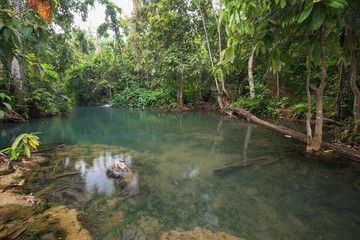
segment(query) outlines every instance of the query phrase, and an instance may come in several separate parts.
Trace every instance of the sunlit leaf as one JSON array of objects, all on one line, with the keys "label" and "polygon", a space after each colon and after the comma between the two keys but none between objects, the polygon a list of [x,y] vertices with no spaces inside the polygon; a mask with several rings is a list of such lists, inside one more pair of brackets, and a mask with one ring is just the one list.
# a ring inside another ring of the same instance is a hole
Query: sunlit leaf
[{"label": "sunlit leaf", "polygon": [[15,149],[18,145],[21,140],[22,140],[23,136],[27,135],[26,134],[22,134],[16,138],[11,147],[13,149]]},{"label": "sunlit leaf", "polygon": [[28,140],[29,143],[31,147],[33,147],[35,149],[38,147],[34,144],[36,143],[34,143],[30,140]]}]

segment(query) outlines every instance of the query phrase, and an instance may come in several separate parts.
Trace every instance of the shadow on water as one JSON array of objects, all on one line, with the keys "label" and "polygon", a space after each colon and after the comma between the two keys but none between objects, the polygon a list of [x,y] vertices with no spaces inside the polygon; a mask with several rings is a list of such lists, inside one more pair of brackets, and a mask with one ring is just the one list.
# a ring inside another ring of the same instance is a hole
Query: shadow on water
[{"label": "shadow on water", "polygon": [[[154,110],[96,108],[77,108],[73,117],[33,121],[22,125],[8,126],[0,130],[6,146],[20,132],[42,131],[41,140],[45,142],[54,141],[67,142],[66,147],[51,153],[52,159],[39,170],[39,178],[27,186],[29,191],[41,196],[50,202],[76,208],[88,216],[88,227],[95,239],[121,239],[131,236],[158,239],[163,232],[174,230],[191,230],[199,226],[216,232],[221,231],[248,239],[357,239],[360,233],[360,167],[344,161],[335,159],[326,159],[304,154],[304,146],[293,140],[244,121],[237,121],[208,113],[196,113],[176,114]],[[127,184],[106,175],[106,171],[117,161],[123,161],[129,164],[135,174]],[[222,174],[214,174],[213,170],[238,164],[242,165]]]}]

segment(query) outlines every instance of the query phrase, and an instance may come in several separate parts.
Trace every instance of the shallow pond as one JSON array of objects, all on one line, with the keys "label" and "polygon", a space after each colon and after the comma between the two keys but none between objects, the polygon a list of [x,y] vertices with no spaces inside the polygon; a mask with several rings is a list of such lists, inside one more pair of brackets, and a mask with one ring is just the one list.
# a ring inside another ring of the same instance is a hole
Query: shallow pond
[{"label": "shallow pond", "polygon": [[[337,159],[327,159],[305,154],[303,144],[245,121],[236,120],[210,113],[191,113],[177,114],[155,110],[121,109],[94,107],[83,107],[74,109],[74,115],[70,117],[37,120],[19,125],[0,127],[1,146],[9,145],[19,133],[42,132],[40,139],[44,142],[66,143],[65,147],[48,153],[52,159],[40,168],[36,180],[26,185],[27,191],[46,199],[49,203],[62,204],[85,213],[85,224],[95,239],[123,239],[135,233],[139,236],[146,236],[150,239],[158,239],[161,234],[170,230],[187,231],[199,226],[217,232],[226,232],[232,235],[249,239],[357,239],[360,234],[360,168],[356,165]],[[107,177],[106,171],[114,162],[122,160],[131,165],[135,174],[131,185],[124,186],[115,179]],[[260,159],[259,164],[238,168],[219,174],[212,171],[242,161],[250,161]]]}]

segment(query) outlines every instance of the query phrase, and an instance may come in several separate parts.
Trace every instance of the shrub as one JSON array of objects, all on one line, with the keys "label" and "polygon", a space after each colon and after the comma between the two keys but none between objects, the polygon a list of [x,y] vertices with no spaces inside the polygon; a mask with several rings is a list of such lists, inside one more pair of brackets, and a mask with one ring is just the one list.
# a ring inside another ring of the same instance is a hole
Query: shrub
[{"label": "shrub", "polygon": [[112,105],[117,106],[128,107],[147,108],[145,107],[160,106],[170,104],[170,99],[165,92],[160,90],[154,91],[149,90],[143,88],[133,87],[131,88],[127,88],[123,91],[119,93],[116,93],[112,100],[110,101]]},{"label": "shrub", "polygon": [[275,115],[279,112],[275,109],[277,105],[274,101],[266,99],[261,99],[255,98],[253,99],[249,97],[245,98],[246,97],[242,98],[239,98],[237,102],[232,103],[232,106],[242,108],[250,112],[258,113],[268,115]]}]

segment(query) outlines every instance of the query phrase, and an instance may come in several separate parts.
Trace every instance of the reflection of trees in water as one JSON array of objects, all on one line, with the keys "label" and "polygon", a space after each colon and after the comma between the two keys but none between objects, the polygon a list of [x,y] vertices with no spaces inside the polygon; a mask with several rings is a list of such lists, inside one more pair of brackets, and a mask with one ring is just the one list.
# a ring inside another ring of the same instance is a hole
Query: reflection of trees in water
[{"label": "reflection of trees in water", "polygon": [[251,134],[251,127],[250,124],[247,128],[247,132],[246,132],[244,145],[243,156],[243,161],[246,161],[247,159],[247,152],[250,140]]}]

